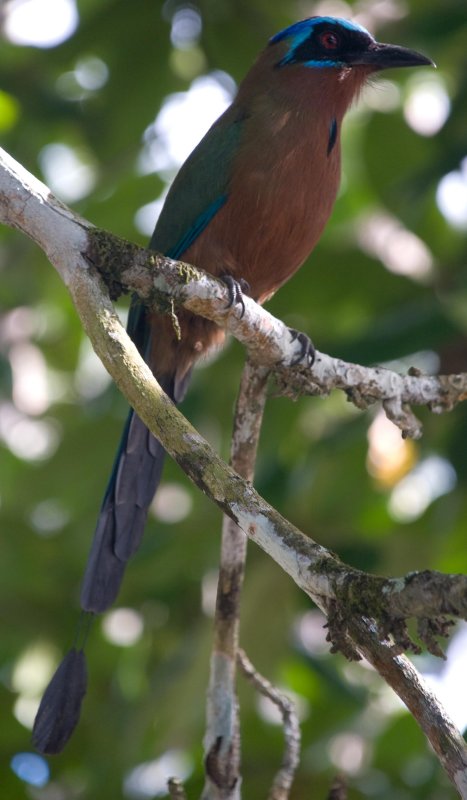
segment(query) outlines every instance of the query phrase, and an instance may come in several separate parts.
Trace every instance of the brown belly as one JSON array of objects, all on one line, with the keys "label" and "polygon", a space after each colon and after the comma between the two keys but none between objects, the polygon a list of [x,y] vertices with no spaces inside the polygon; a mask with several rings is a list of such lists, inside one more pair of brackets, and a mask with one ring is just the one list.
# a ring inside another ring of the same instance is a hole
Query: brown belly
[{"label": "brown belly", "polygon": [[[243,278],[250,286],[250,295],[261,304],[266,300],[297,271],[317,243],[331,212],[338,189],[340,165],[338,151],[331,158],[319,160],[309,157],[304,143],[302,153],[290,152],[278,160],[270,147],[253,169],[240,162],[236,166],[234,179],[229,188],[229,199],[194,243],[183,255],[183,260],[201,268],[216,276],[228,274],[237,279]],[[159,374],[175,370],[182,377],[193,363],[211,348],[222,344],[225,334],[214,324],[183,311],[179,316],[182,338],[177,342],[171,321],[154,314],[152,319],[153,339],[153,362]],[[316,165],[311,172],[310,163]]]},{"label": "brown belly", "polygon": [[270,151],[253,170],[237,164],[227,201],[192,247],[184,255],[184,259],[216,275],[228,273],[249,283],[252,297],[262,303],[269,297],[298,270],[313,249],[320,237],[333,207],[339,184],[340,162],[338,152],[318,162],[320,166],[316,168],[317,158],[307,161],[309,155],[303,145],[304,152],[297,155],[293,150],[276,162]]}]

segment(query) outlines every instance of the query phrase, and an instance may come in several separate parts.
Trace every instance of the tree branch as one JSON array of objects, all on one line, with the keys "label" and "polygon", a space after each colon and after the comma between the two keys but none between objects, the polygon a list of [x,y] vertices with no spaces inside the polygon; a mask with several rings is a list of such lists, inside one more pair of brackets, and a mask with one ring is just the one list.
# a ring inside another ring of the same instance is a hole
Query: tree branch
[{"label": "tree branch", "polygon": [[297,716],[293,702],[276,688],[268,680],[258,673],[244,651],[240,649],[237,656],[238,662],[245,676],[261,694],[269,699],[280,711],[283,722],[285,745],[281,767],[275,777],[267,800],[287,800],[299,761],[301,735]]},{"label": "tree branch", "polygon": [[343,776],[337,775],[334,780],[329,793],[327,800],[347,800],[348,797],[347,784]]},{"label": "tree branch", "polygon": [[[223,517],[221,553],[214,625],[214,640],[211,658],[207,708],[207,728],[205,738],[206,783],[203,793],[204,800],[234,800],[239,796],[240,784],[240,751],[238,705],[236,689],[236,673],[240,617],[240,603],[247,549],[247,539],[244,533],[229,516]],[[268,370],[263,367],[255,367],[247,360],[242,374],[235,412],[231,451],[231,465],[248,483],[253,481],[257,449],[266,397]]]},{"label": "tree branch", "polygon": [[106,232],[94,230],[87,256],[113,290],[115,298],[125,291],[135,291],[149,307],[167,310],[169,302],[173,302],[210,319],[225,328],[246,347],[251,360],[274,370],[281,393],[294,396],[298,394],[327,395],[332,389],[340,389],[346,392],[348,398],[358,409],[363,409],[380,400],[389,419],[401,429],[404,437],[418,439],[422,434],[421,424],[410,409],[411,405],[427,406],[434,414],[449,411],[467,398],[467,373],[444,376],[427,376],[414,369],[406,377],[380,367],[365,367],[333,358],[317,351],[313,371],[295,366],[300,348],[285,325],[249,298],[245,297],[245,310],[241,318],[235,308],[227,307],[227,292],[223,283],[204,272],[182,262],[174,262],[166,257],[124,241]]},{"label": "tree branch", "polygon": [[176,778],[169,778],[168,783],[168,789],[171,800],[187,800],[187,796],[185,792],[184,788],[181,782]]},{"label": "tree branch", "polygon": [[[264,501],[250,485],[224,463],[173,405],[162,390],[121,325],[100,278],[84,259],[82,253],[88,252],[91,226],[53,198],[47,188],[30,176],[6,155],[0,163],[0,220],[26,233],[42,248],[65,281],[94,348],[118,386],[147,426],[193,481],[251,538],[265,550],[325,612],[334,616],[333,626],[339,647],[349,645],[348,655],[355,653],[355,645],[371,661],[407,704],[423,728],[448,775],[463,798],[467,798],[467,753],[462,739],[437,702],[399,655],[400,647],[379,642],[376,625],[367,618],[373,616],[386,632],[393,632],[386,602],[388,593],[397,600],[396,619],[410,612],[421,618],[423,601],[414,602],[414,577],[397,582],[372,577],[346,566],[330,552],[300,532]],[[383,370],[372,370],[376,384],[368,383],[361,396],[373,398],[387,382],[389,403],[396,397],[402,408],[407,387],[414,388],[410,398],[420,396],[436,410],[449,407],[465,398],[466,375],[440,379],[410,376],[406,379]],[[445,604],[465,616],[466,578],[461,576],[439,576],[443,599],[437,614],[444,613]],[[346,389],[355,391],[359,368],[319,355],[317,367],[312,376],[330,368],[334,375],[347,375]],[[261,329],[261,321],[267,319],[268,335],[259,336],[260,341],[267,339],[272,326],[276,344],[283,343],[276,333],[283,325],[247,299],[245,324],[253,316]],[[368,592],[365,604],[356,595],[355,586]],[[422,587],[426,586],[425,573],[420,573],[417,579]],[[228,325],[235,314],[224,310]],[[288,342],[280,352],[292,351]],[[206,275],[200,281],[211,285]],[[429,591],[432,600],[440,595]]]},{"label": "tree branch", "polygon": [[[94,228],[54,198],[46,187],[23,170],[21,166],[4,154],[0,167],[0,221],[21,230],[39,244],[65,281],[94,348],[122,392],[163,446],[198,486],[231,518],[290,574],[300,587],[319,603],[325,604],[335,600],[356,612],[367,612],[379,618],[383,609],[397,620],[412,616],[422,618],[426,615],[424,602],[431,597],[428,613],[450,613],[465,618],[467,610],[466,577],[433,573],[414,573],[403,579],[377,578],[346,566],[334,555],[295,528],[263,500],[247,482],[243,480],[223,462],[168,399],[120,323],[101,280],[83,258],[82,253],[89,251],[89,235]],[[215,303],[218,313],[240,325],[249,325],[248,319],[238,320],[233,311],[225,308],[226,290],[220,283],[203,274],[200,284],[214,287],[218,295]],[[271,330],[284,325],[247,298],[245,317],[271,318]],[[168,274],[177,276],[177,267],[170,260],[160,258]],[[365,609],[358,607],[362,590],[367,597]],[[286,345],[284,351],[294,358],[297,353]],[[195,290],[182,281],[181,291]],[[182,269],[198,271],[183,264]],[[425,379],[433,386],[436,379]],[[400,377],[388,372],[395,380]]]},{"label": "tree branch", "polygon": [[[250,298],[245,297],[245,314],[240,318],[236,307],[227,307],[228,293],[224,284],[203,271],[182,262],[176,262],[162,255],[138,246],[97,228],[74,213],[52,195],[47,187],[28,173],[4,151],[0,149],[0,221],[21,230],[39,245],[59,271],[70,290],[77,259],[83,255],[102,275],[113,299],[128,291],[135,291],[147,305],[165,311],[177,304],[210,319],[223,327],[244,344],[252,361],[273,369],[281,392],[287,394],[326,395],[334,389],[342,389],[357,408],[364,409],[378,401],[382,402],[387,415],[401,430],[405,437],[419,438],[423,430],[410,409],[411,405],[426,406],[435,413],[450,411],[459,403],[467,399],[467,373],[443,376],[426,376],[413,369],[405,377],[381,367],[365,367],[333,358],[317,351],[313,371],[295,365],[301,348],[286,326]],[[68,255],[64,249],[68,242],[71,248]]]},{"label": "tree branch", "polygon": [[397,648],[388,641],[380,641],[378,632],[372,620],[355,617],[349,624],[349,632],[353,639],[358,642],[358,649],[375,668],[381,676],[393,689],[402,700],[417,721],[427,737],[445,771],[457,789],[462,800],[467,799],[467,749],[464,739],[445,711],[441,704],[412,664],[405,656],[397,653]]}]

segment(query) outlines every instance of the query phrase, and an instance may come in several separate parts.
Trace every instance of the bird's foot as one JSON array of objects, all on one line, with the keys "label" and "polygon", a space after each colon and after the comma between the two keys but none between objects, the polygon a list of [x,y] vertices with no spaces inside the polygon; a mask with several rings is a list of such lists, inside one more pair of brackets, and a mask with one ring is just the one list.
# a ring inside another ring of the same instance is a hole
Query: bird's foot
[{"label": "bird's foot", "polygon": [[240,319],[244,316],[245,310],[244,296],[249,294],[250,290],[250,285],[242,278],[238,281],[228,274],[225,274],[219,277],[227,287],[229,298],[226,308],[230,308],[234,305],[240,304],[241,308]]},{"label": "bird's foot", "polygon": [[309,368],[311,368],[315,360],[315,348],[311,340],[307,335],[292,328],[288,328],[289,332],[291,336],[292,342],[297,341],[300,346],[300,350],[297,356],[293,360],[290,365],[294,366],[302,362]]}]

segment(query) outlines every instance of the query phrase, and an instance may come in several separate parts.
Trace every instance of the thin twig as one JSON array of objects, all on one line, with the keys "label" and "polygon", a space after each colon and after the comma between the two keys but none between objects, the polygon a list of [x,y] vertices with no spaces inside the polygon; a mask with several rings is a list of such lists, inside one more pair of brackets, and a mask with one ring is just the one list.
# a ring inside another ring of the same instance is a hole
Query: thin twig
[{"label": "thin twig", "polygon": [[283,722],[285,745],[281,766],[275,777],[267,800],[288,800],[291,787],[299,762],[301,735],[298,719],[293,701],[282,693],[257,671],[243,650],[239,649],[237,655],[238,664],[247,678],[263,696],[267,697],[280,711]]},{"label": "thin twig", "polygon": [[331,787],[327,800],[347,800],[348,796],[347,783],[344,777],[338,774],[335,778]]},{"label": "thin twig", "polygon": [[175,778],[169,778],[168,783],[168,787],[170,798],[173,800],[187,800],[187,796],[183,786],[179,779]]},{"label": "thin twig", "polygon": [[[203,793],[204,800],[234,800],[238,795],[240,784],[240,752],[238,706],[236,692],[236,657],[238,645],[240,614],[240,598],[245,566],[247,538],[243,532],[230,517],[224,516],[223,523],[220,565],[214,625],[214,641],[211,659],[207,706],[207,725],[205,739],[206,784]],[[268,370],[262,367],[254,367],[248,360],[243,370],[236,407],[231,448],[231,465],[247,482],[253,479],[257,448],[266,396]]]}]

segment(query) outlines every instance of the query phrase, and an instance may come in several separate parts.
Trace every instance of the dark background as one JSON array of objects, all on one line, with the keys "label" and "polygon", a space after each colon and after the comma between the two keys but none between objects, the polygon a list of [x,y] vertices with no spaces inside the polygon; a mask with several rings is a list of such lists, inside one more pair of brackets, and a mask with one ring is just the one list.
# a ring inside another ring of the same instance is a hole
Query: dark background
[{"label": "dark background", "polygon": [[[50,781],[41,788],[19,779],[9,766],[15,754],[32,752],[28,724],[51,672],[72,640],[78,616],[79,587],[98,508],[126,412],[126,403],[95,365],[64,286],[41,252],[21,234],[3,229],[0,242],[0,616],[0,780],[3,797],[40,799],[154,797],[154,767],[132,772],[139,765],[170,757],[186,759],[190,797],[199,796],[202,780],[202,740],[212,621],[201,608],[202,587],[208,596],[218,560],[220,514],[170,462],[164,478],[178,494],[164,501],[183,518],[171,523],[151,518],[142,547],[128,570],[117,607],[132,609],[144,629],[132,647],[123,647],[95,621],[87,648],[91,680],[79,728],[62,755],[50,760]],[[385,72],[382,87],[371,89],[348,118],[344,133],[344,181],[332,220],[308,264],[267,306],[288,324],[310,333],[319,350],[364,364],[387,363],[402,371],[412,364],[431,371],[464,371],[467,351],[467,210],[462,228],[462,199],[467,208],[467,169],[462,184],[461,163],[467,155],[467,11],[464,0],[338,3],[342,16],[354,14],[380,39],[419,49],[435,59],[439,69]],[[57,173],[67,181],[62,198],[93,223],[144,245],[148,237],[134,226],[136,210],[160,197],[167,176],[139,168],[144,135],[169,94],[187,91],[198,76],[222,70],[238,82],[270,35],[303,16],[333,12],[330,4],[270,0],[185,2],[149,0],[82,0],[76,32],[62,44],[46,49],[17,45],[4,38],[0,50],[0,129],[2,145],[32,172],[52,185]],[[415,444],[391,437],[375,409],[359,413],[337,392],[327,399],[269,400],[257,464],[257,489],[298,527],[362,570],[397,576],[416,569],[466,571],[466,407],[447,415],[435,417],[423,408],[424,438]],[[440,800],[455,797],[415,723],[371,670],[327,653],[320,619],[305,596],[263,553],[251,545],[242,608],[242,643],[257,667],[273,681],[297,694],[302,711],[303,755],[291,798],[324,798],[337,768],[350,772],[351,798]],[[232,411],[243,358],[241,345],[233,341],[213,363],[197,371],[182,411],[225,457],[228,453]],[[281,757],[282,730],[267,719],[252,690],[241,682],[244,798],[263,798]],[[402,113],[428,87],[424,116],[436,118],[436,102],[451,102],[445,123],[430,136],[417,132]],[[441,213],[436,200],[440,181],[449,173],[457,188],[457,228]],[[88,189],[57,160],[65,151],[87,166]],[[425,656],[417,663],[446,678],[445,665]],[[467,723],[460,687],[456,706]],[[167,768],[183,773],[180,759]],[[120,618],[120,630],[133,630]],[[25,760],[29,781],[32,761]]]}]

